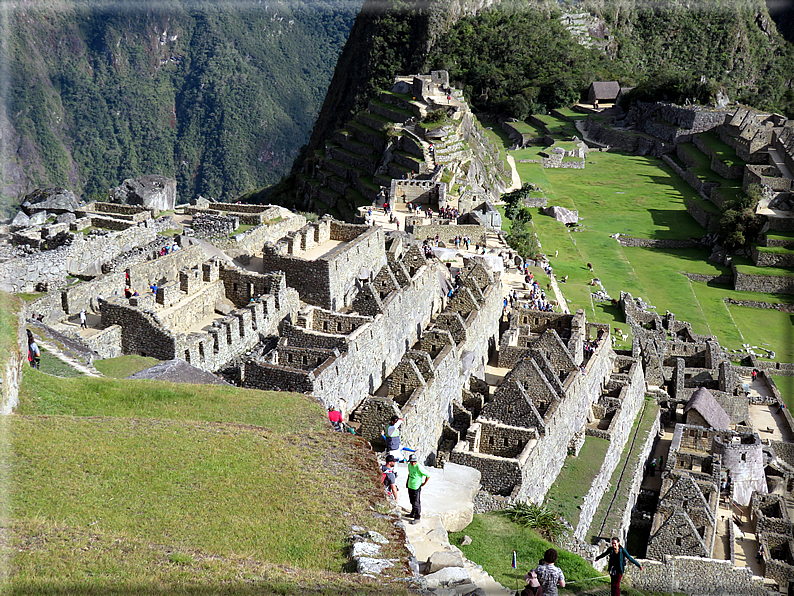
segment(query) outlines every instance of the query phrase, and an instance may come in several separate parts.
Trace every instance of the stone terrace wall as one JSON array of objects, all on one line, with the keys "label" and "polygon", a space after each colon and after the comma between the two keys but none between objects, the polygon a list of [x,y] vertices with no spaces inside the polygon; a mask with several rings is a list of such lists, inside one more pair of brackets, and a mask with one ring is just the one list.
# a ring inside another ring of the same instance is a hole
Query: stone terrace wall
[{"label": "stone terrace wall", "polygon": [[165,247],[169,247],[173,245],[174,239],[170,237],[158,236],[154,241],[142,246],[137,246],[120,254],[103,265],[102,270],[105,274],[126,269],[132,265],[143,263],[158,257],[161,249]]},{"label": "stone terrace wall", "polygon": [[643,567],[642,571],[627,565],[626,578],[634,589],[665,593],[680,593],[704,595],[735,596],[772,596],[778,594],[763,587],[763,577],[754,576],[748,567],[734,567],[730,561],[684,556],[665,556],[665,562],[646,560],[639,561]]},{"label": "stone terrace wall", "polygon": [[738,272],[734,264],[732,264],[732,268],[734,275],[734,290],[771,293],[794,294],[794,277],[790,277],[763,275],[751,275]]},{"label": "stone terrace wall", "polygon": [[610,442],[603,462],[599,471],[582,503],[579,521],[573,536],[580,540],[584,539],[588,532],[593,518],[602,498],[608,487],[612,474],[621,459],[623,449],[630,434],[635,419],[642,403],[645,392],[645,382],[641,364],[636,360],[631,366],[628,375],[628,383],[621,389],[620,396],[621,405],[610,424],[608,431]]},{"label": "stone terrace wall", "polygon": [[180,303],[179,308],[159,313],[160,322],[171,330],[177,332],[183,332],[214,313],[217,303],[224,298],[224,286],[222,281],[218,280],[205,284],[196,292],[190,296],[183,296],[180,291],[180,298],[188,300]]},{"label": "stone terrace wall", "polygon": [[783,268],[790,267],[794,267],[794,253],[779,253],[759,251],[756,246],[751,246],[751,257],[757,266],[762,267],[778,267]]},{"label": "stone terrace wall", "polygon": [[560,455],[567,453],[570,441],[576,433],[583,431],[591,404],[597,401],[607,380],[611,374],[616,355],[612,349],[607,335],[598,346],[587,363],[584,376],[577,372],[569,374],[570,383],[566,390],[566,394],[553,414],[545,420],[546,424],[545,435],[541,437],[522,468],[522,483],[514,495],[518,499],[538,503],[542,502],[549,488],[561,471],[565,458]]},{"label": "stone terrace wall", "polygon": [[83,282],[73,285],[60,293],[63,310],[68,315],[78,314],[82,309],[99,311],[98,297],[100,293],[105,299],[124,296],[125,280],[125,273],[121,271],[99,277],[91,281]]}]

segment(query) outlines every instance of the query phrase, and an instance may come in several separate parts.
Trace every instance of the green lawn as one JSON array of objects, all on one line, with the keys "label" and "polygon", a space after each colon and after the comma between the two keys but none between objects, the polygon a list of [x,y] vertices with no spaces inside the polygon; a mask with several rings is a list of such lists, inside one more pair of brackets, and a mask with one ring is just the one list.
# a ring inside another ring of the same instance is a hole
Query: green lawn
[{"label": "green lawn", "polygon": [[[523,589],[523,576],[530,570],[536,567],[539,560],[547,549],[555,546],[544,540],[533,530],[524,528],[496,513],[476,514],[473,521],[464,531],[450,534],[450,543],[458,545],[464,534],[472,537],[472,544],[460,547],[468,558],[481,566],[501,584],[512,590]],[[564,593],[576,593],[580,588],[603,585],[607,578],[588,582],[582,580],[601,576],[583,558],[558,548],[559,553],[558,566],[562,569],[568,582],[577,581],[581,586],[560,591]],[[511,569],[512,551],[516,551],[517,559],[517,569]]]},{"label": "green lawn", "polygon": [[794,408],[794,377],[788,376],[784,376],[772,375],[772,379],[780,392],[783,399],[789,409]]},{"label": "green lawn", "polygon": [[609,440],[587,436],[578,456],[568,456],[560,473],[546,495],[546,505],[570,523],[574,528],[578,524],[581,505],[585,496],[602,465],[609,446]]},{"label": "green lawn", "polygon": [[87,593],[102,594],[216,594],[220,585],[227,594],[302,594],[319,589],[334,594],[390,594],[395,588],[343,573],[349,566],[347,535],[351,524],[361,524],[392,539],[382,552],[387,556],[400,556],[393,523],[375,514],[386,511],[374,458],[363,451],[359,438],[330,431],[323,407],[304,395],[281,392],[265,392],[224,387],[86,378],[60,379],[26,369],[17,413],[10,421],[12,491],[7,522],[14,547],[9,563],[11,587],[19,594]]},{"label": "green lawn", "polygon": [[82,373],[49,352],[44,348],[40,346],[41,358],[39,370],[42,372],[59,377],[64,378],[78,377],[84,375]]},{"label": "green lawn", "polygon": [[715,132],[706,132],[696,135],[708,148],[712,150],[717,158],[728,166],[739,165],[743,165],[746,163],[737,157],[735,150],[729,145],[723,142]]},{"label": "green lawn", "polygon": [[[656,249],[621,246],[611,235],[618,233],[633,237],[657,239],[699,239],[706,231],[685,211],[685,201],[701,201],[692,188],[659,159],[613,153],[594,152],[588,155],[586,170],[543,169],[539,164],[515,164],[523,182],[531,182],[543,189],[551,204],[579,211],[580,225],[572,229],[539,212],[533,219],[534,227],[558,277],[569,276],[561,288],[572,309],[583,308],[590,319],[611,324],[623,322],[622,312],[607,303],[596,303],[591,299],[593,287],[588,285],[592,277],[598,277],[609,294],[617,300],[623,290],[654,305],[657,313],[674,312],[678,319],[690,322],[696,333],[716,335],[724,348],[737,349],[744,343],[767,343],[781,361],[794,362],[791,316],[771,310],[727,306],[722,298],[792,303],[794,297],[733,291],[730,287],[691,281],[682,273],[713,275],[730,274],[730,269],[708,262],[709,251],[697,249]],[[791,269],[757,268],[748,259],[735,259],[738,270],[752,274],[794,275]],[[590,273],[586,263],[593,263],[594,271]],[[514,154],[518,163],[520,151]]]},{"label": "green lawn", "polygon": [[154,358],[135,355],[126,355],[121,357],[98,360],[94,361],[93,366],[105,376],[115,378],[124,378],[158,364],[160,361]]}]

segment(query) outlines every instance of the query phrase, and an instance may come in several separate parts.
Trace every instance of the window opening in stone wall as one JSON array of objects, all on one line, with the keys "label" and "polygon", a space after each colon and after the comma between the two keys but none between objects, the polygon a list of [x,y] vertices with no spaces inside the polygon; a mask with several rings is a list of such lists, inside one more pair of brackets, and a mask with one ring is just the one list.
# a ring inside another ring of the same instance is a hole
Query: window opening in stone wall
[{"label": "window opening in stone wall", "polygon": [[201,342],[198,344],[200,360],[202,360],[202,362],[205,358],[204,347],[203,342]]},{"label": "window opening in stone wall", "polygon": [[292,363],[293,361],[293,354],[288,354],[288,363]]},{"label": "window opening in stone wall", "polygon": [[676,537],[676,546],[682,546],[682,537],[678,536],[680,537]]},{"label": "window opening in stone wall", "polygon": [[323,331],[328,331],[328,321],[324,321],[323,324]]},{"label": "window opening in stone wall", "polygon": [[307,364],[307,357],[308,356],[304,355],[302,357],[302,364],[305,365]]},{"label": "window opening in stone wall", "polygon": [[400,392],[401,394],[406,392],[406,386],[405,384],[401,384],[400,387],[401,387]]},{"label": "window opening in stone wall", "polygon": [[746,462],[747,453],[742,453],[741,456],[741,460],[742,462]]},{"label": "window opening in stone wall", "polygon": [[238,284],[235,282],[233,282],[233,292],[236,293],[237,293],[238,289]]},{"label": "window opening in stone wall", "polygon": [[705,536],[705,530],[706,530],[705,526],[701,526],[697,528],[697,531],[701,538],[704,538]]},{"label": "window opening in stone wall", "polygon": [[185,359],[187,363],[190,363],[190,354],[189,350],[185,350]]},{"label": "window opening in stone wall", "polygon": [[490,437],[489,438],[489,445],[492,446],[493,446],[495,441],[493,436],[492,436]]},{"label": "window opening in stone wall", "polygon": [[336,328],[337,332],[341,332],[342,326],[341,322],[337,321],[337,326]]}]

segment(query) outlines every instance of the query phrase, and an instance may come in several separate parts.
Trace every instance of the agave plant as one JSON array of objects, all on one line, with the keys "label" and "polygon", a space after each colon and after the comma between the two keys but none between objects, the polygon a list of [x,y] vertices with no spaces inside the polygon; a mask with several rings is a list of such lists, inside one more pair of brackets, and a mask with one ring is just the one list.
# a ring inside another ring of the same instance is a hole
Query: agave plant
[{"label": "agave plant", "polygon": [[533,503],[517,502],[501,512],[507,517],[520,525],[536,530],[545,538],[551,541],[555,541],[561,536],[565,529],[565,527],[558,515],[545,506],[540,506]]}]

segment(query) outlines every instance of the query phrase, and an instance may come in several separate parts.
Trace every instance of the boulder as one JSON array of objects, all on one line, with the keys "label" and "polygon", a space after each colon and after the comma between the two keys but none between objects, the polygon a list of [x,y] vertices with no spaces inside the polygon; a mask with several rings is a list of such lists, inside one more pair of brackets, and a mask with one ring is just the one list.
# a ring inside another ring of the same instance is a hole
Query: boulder
[{"label": "boulder", "polygon": [[10,225],[15,228],[20,229],[25,228],[30,226],[30,218],[24,212],[20,211],[13,219]]},{"label": "boulder", "polygon": [[356,560],[357,566],[357,571],[362,574],[377,576],[385,569],[394,566],[393,563],[385,559],[380,559],[365,557],[361,557]]},{"label": "boulder", "polygon": [[23,210],[30,215],[40,211],[47,211],[58,214],[68,212],[73,212],[79,209],[79,201],[73,192],[67,189],[58,187],[37,189],[27,195],[26,196],[22,206]]},{"label": "boulder", "polygon": [[447,567],[425,576],[427,582],[428,588],[432,588],[442,586],[452,586],[471,582],[471,578],[467,570],[461,567]]},{"label": "boulder", "polygon": [[176,202],[176,180],[157,175],[146,175],[137,178],[124,180],[122,184],[109,192],[109,198],[110,202],[132,205],[138,205],[150,209],[154,209],[162,211],[173,210]]},{"label": "boulder", "polygon": [[365,542],[357,542],[353,544],[351,558],[370,557],[374,558],[380,556],[380,546],[376,544]]},{"label": "boulder", "polygon": [[579,221],[578,211],[573,211],[557,206],[543,208],[544,213],[553,217],[558,221],[565,224],[575,224]]},{"label": "boulder", "polygon": [[452,567],[464,567],[464,559],[460,553],[451,551],[437,551],[428,558],[428,572],[433,573],[442,569]]},{"label": "boulder", "polygon": [[56,219],[56,223],[63,223],[70,224],[77,220],[76,214],[69,212],[58,215]]},{"label": "boulder", "polygon": [[390,542],[383,535],[375,531],[371,530],[367,532],[366,537],[371,541],[378,544],[387,544]]},{"label": "boulder", "polygon": [[29,221],[31,226],[39,225],[43,225],[47,220],[49,216],[48,215],[47,211],[37,211],[30,216]]},{"label": "boulder", "polygon": [[206,384],[213,384],[228,385],[226,381],[216,375],[193,366],[181,359],[175,359],[163,362],[129,376],[130,379],[148,379],[165,381],[177,383]]}]

